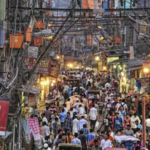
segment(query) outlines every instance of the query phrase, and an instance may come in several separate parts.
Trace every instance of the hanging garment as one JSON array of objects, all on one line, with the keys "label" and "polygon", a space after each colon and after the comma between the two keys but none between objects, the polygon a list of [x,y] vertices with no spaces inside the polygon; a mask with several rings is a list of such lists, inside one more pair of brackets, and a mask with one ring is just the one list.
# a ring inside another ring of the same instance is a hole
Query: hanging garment
[{"label": "hanging garment", "polygon": [[34,138],[34,141],[36,141],[40,140],[41,136],[40,138],[40,133],[36,134],[35,134],[34,130],[31,129],[31,132]]},{"label": "hanging garment", "polygon": [[31,139],[30,132],[29,134],[25,134],[24,130],[23,132],[23,135],[24,139],[27,144],[30,144]]},{"label": "hanging garment", "polygon": [[40,129],[38,121],[39,120],[35,117],[31,118],[28,118],[29,129],[31,130],[32,128],[35,134],[39,134],[40,133]]},{"label": "hanging garment", "polygon": [[28,119],[27,118],[23,118],[22,121],[22,127],[25,133],[26,134],[30,134],[29,124],[28,123]]}]

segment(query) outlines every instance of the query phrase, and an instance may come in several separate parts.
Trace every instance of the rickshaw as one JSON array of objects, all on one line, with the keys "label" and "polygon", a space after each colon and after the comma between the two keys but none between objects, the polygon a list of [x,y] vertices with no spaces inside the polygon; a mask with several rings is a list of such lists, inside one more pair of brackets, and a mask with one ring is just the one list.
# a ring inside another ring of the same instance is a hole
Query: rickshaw
[{"label": "rickshaw", "polygon": [[61,143],[60,145],[59,143],[58,150],[82,150],[82,149],[81,145],[75,144],[65,143]]}]

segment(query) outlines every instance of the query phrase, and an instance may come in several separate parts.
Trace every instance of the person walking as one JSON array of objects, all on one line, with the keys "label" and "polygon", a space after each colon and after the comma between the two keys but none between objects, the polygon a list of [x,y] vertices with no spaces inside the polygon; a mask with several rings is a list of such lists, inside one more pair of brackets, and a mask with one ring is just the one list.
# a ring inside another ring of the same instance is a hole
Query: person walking
[{"label": "person walking", "polygon": [[70,116],[70,112],[67,112],[67,117],[65,119],[64,124],[64,128],[66,134],[67,132],[72,130],[72,118]]},{"label": "person walking", "polygon": [[79,138],[81,142],[82,150],[87,150],[88,143],[87,140],[86,136],[84,135],[82,130],[80,130],[80,134]]},{"label": "person walking", "polygon": [[78,133],[78,124],[79,120],[77,119],[77,115],[76,115],[73,121],[73,132],[72,130],[73,136],[77,131]]},{"label": "person walking", "polygon": [[91,125],[90,123],[91,127],[91,130],[92,128],[94,132],[96,121],[98,116],[97,109],[96,109],[94,104],[93,103],[91,110],[90,108],[89,116]]},{"label": "person walking", "polygon": [[75,137],[71,142],[72,144],[76,144],[81,145],[81,142],[79,138],[78,140],[78,133],[75,133],[74,136]]}]

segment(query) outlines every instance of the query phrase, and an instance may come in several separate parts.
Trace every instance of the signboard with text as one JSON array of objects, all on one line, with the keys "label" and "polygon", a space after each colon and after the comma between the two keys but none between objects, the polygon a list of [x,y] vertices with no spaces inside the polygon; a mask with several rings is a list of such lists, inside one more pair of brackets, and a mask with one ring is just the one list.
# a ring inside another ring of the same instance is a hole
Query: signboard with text
[{"label": "signboard with text", "polygon": [[[37,73],[48,74],[50,73],[51,62],[52,61],[43,59],[41,60],[40,60],[39,64],[37,66],[36,71]],[[29,57],[25,57],[23,58],[24,62],[24,68],[27,70],[32,70],[37,61],[37,58]]]},{"label": "signboard with text", "polygon": [[50,74],[49,75],[53,77],[56,77],[57,78],[59,74],[60,66],[61,65],[57,63],[59,62],[52,60],[51,63]]},{"label": "signboard with text", "polygon": [[9,109],[9,99],[1,97],[0,98],[0,136],[5,136],[7,124],[8,113]]},{"label": "signboard with text", "polygon": [[108,57],[107,59],[107,63],[109,63],[119,59],[119,57]]}]

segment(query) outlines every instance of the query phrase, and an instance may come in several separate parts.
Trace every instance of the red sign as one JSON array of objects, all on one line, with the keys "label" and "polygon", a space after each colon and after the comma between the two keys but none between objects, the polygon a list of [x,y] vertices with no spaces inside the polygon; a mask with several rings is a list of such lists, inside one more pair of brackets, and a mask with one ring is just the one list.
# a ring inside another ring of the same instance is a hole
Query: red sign
[{"label": "red sign", "polygon": [[[51,61],[43,59],[41,60],[40,60],[39,64],[37,66],[36,71],[37,73],[48,74],[50,73]],[[37,58],[29,57],[24,57],[24,68],[26,68],[28,70],[32,70],[37,61]]]},{"label": "red sign", "polygon": [[1,98],[0,99],[0,136],[5,136],[6,128],[7,124],[7,120],[9,107],[9,99]]},{"label": "red sign", "polygon": [[150,62],[144,62],[143,64],[143,68],[145,68],[149,69],[149,73],[150,71]]}]

